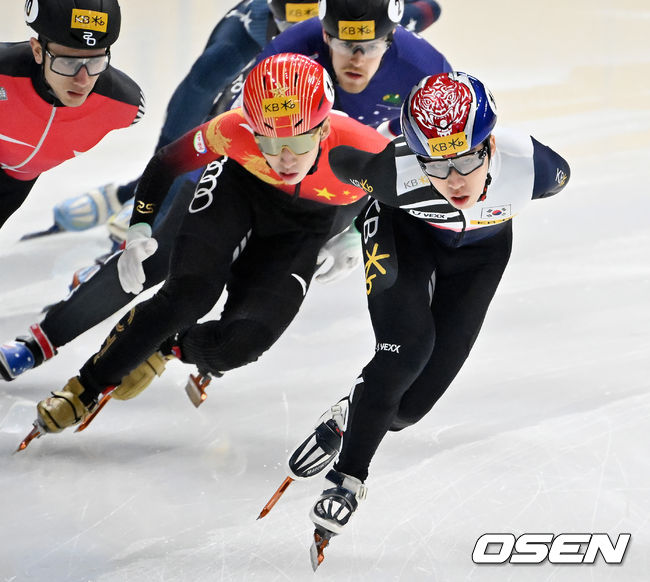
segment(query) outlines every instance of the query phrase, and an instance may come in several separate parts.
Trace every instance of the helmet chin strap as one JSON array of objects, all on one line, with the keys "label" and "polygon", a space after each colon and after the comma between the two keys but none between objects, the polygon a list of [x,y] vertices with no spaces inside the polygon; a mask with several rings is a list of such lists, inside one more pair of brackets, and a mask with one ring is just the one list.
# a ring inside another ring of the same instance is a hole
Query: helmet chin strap
[{"label": "helmet chin strap", "polygon": [[41,80],[48,93],[55,99],[57,103],[61,103],[58,97],[48,82],[45,74],[46,60],[46,52],[48,43],[48,39],[39,35],[38,40],[41,45],[42,53],[42,61],[40,67],[40,72]]},{"label": "helmet chin strap", "polygon": [[488,170],[488,172],[485,182],[483,191],[481,195],[478,200],[480,202],[484,201],[486,199],[488,187],[491,184],[492,178],[490,174]]},{"label": "helmet chin strap", "polygon": [[[308,176],[316,172],[318,168],[318,164],[321,156],[322,150],[322,146],[319,141],[319,146],[318,153],[313,165],[307,173]],[[293,198],[297,198],[299,197],[302,180],[295,185],[294,191]]]},{"label": "helmet chin strap", "polygon": [[42,56],[42,60],[40,68],[41,70],[41,76],[43,81],[47,88],[51,91],[51,89],[45,77],[45,66],[47,46],[47,40],[39,34],[38,39],[41,46]]},{"label": "helmet chin strap", "polygon": [[482,202],[486,199],[488,187],[491,185],[492,179],[490,172],[491,156],[491,149],[488,144],[487,152],[488,162],[488,171],[485,182],[482,194],[481,195],[478,200],[478,202]]},{"label": "helmet chin strap", "polygon": [[[319,141],[319,146],[318,153],[312,166],[306,175],[310,175],[316,172],[318,168],[318,164],[322,153],[322,145]],[[292,197],[296,199],[299,195],[302,181],[295,185],[294,192]],[[270,165],[266,159],[266,165],[272,169],[271,165]]]},{"label": "helmet chin strap", "polygon": [[318,166],[322,152],[322,144],[320,140],[319,143],[318,147],[319,147],[317,155],[312,166],[306,175],[310,175],[316,172],[318,168]]}]

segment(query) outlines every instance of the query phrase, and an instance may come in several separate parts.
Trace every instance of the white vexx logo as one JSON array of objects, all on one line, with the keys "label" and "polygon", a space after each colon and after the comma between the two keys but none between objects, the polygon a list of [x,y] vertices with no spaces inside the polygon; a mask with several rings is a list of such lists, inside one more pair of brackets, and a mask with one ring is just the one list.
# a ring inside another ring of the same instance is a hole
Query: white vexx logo
[{"label": "white vexx logo", "polygon": [[376,346],[376,351],[386,351],[395,353],[399,353],[399,351],[401,347],[402,346],[397,344],[383,343],[378,343]]}]

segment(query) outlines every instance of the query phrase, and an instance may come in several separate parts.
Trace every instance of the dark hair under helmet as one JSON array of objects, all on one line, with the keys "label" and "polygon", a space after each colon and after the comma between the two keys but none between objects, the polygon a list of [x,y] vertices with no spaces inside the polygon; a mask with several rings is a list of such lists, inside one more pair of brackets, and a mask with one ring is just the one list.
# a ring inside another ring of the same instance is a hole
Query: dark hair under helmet
[{"label": "dark hair under helmet", "polygon": [[119,5],[117,0],[26,0],[25,4],[24,13],[26,24],[42,37],[48,40],[67,47],[78,49],[108,48],[116,41],[119,35],[121,23],[121,14]]}]

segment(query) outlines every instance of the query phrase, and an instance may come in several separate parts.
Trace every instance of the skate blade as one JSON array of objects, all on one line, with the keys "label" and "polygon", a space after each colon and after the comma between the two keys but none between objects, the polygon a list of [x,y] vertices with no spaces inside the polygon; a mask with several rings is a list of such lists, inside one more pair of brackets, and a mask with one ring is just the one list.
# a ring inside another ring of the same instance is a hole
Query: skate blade
[{"label": "skate blade", "polygon": [[28,435],[23,439],[14,453],[14,454],[25,450],[32,440],[36,439],[40,437],[44,434],[44,430],[37,421],[35,421],[32,429]]},{"label": "skate blade", "polygon": [[56,223],[49,228],[45,230],[34,232],[28,233],[22,236],[19,240],[22,241],[30,240],[62,232],[62,230]]},{"label": "skate blade", "polygon": [[190,374],[185,389],[186,393],[193,404],[197,408],[208,398],[205,389],[209,384],[212,379],[208,376],[203,376],[200,374],[196,375]]},{"label": "skate blade", "polygon": [[314,531],[314,541],[310,549],[310,555],[312,568],[314,573],[324,560],[324,550],[328,545],[330,540],[335,534],[317,527]]},{"label": "skate blade", "polygon": [[284,493],[289,486],[294,480],[293,478],[288,476],[283,482],[266,504],[261,511],[257,518],[258,520],[266,516],[271,510],[279,499]]},{"label": "skate blade", "polygon": [[99,413],[112,397],[111,393],[115,387],[111,387],[103,392],[101,396],[97,406],[94,411],[81,422],[74,432],[77,433],[82,431],[86,429]]}]

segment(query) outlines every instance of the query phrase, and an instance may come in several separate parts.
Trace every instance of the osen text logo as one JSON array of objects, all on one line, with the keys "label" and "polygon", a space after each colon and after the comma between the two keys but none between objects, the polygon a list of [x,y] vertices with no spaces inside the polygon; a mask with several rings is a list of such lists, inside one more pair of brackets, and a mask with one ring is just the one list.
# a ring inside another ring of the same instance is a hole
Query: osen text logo
[{"label": "osen text logo", "polygon": [[477,564],[540,564],[546,561],[552,564],[593,564],[598,556],[607,564],[621,564],[631,539],[631,533],[620,533],[615,543],[607,533],[565,533],[557,535],[550,533],[526,533],[517,537],[511,533],[483,534],[477,541],[472,554],[472,561]]}]

